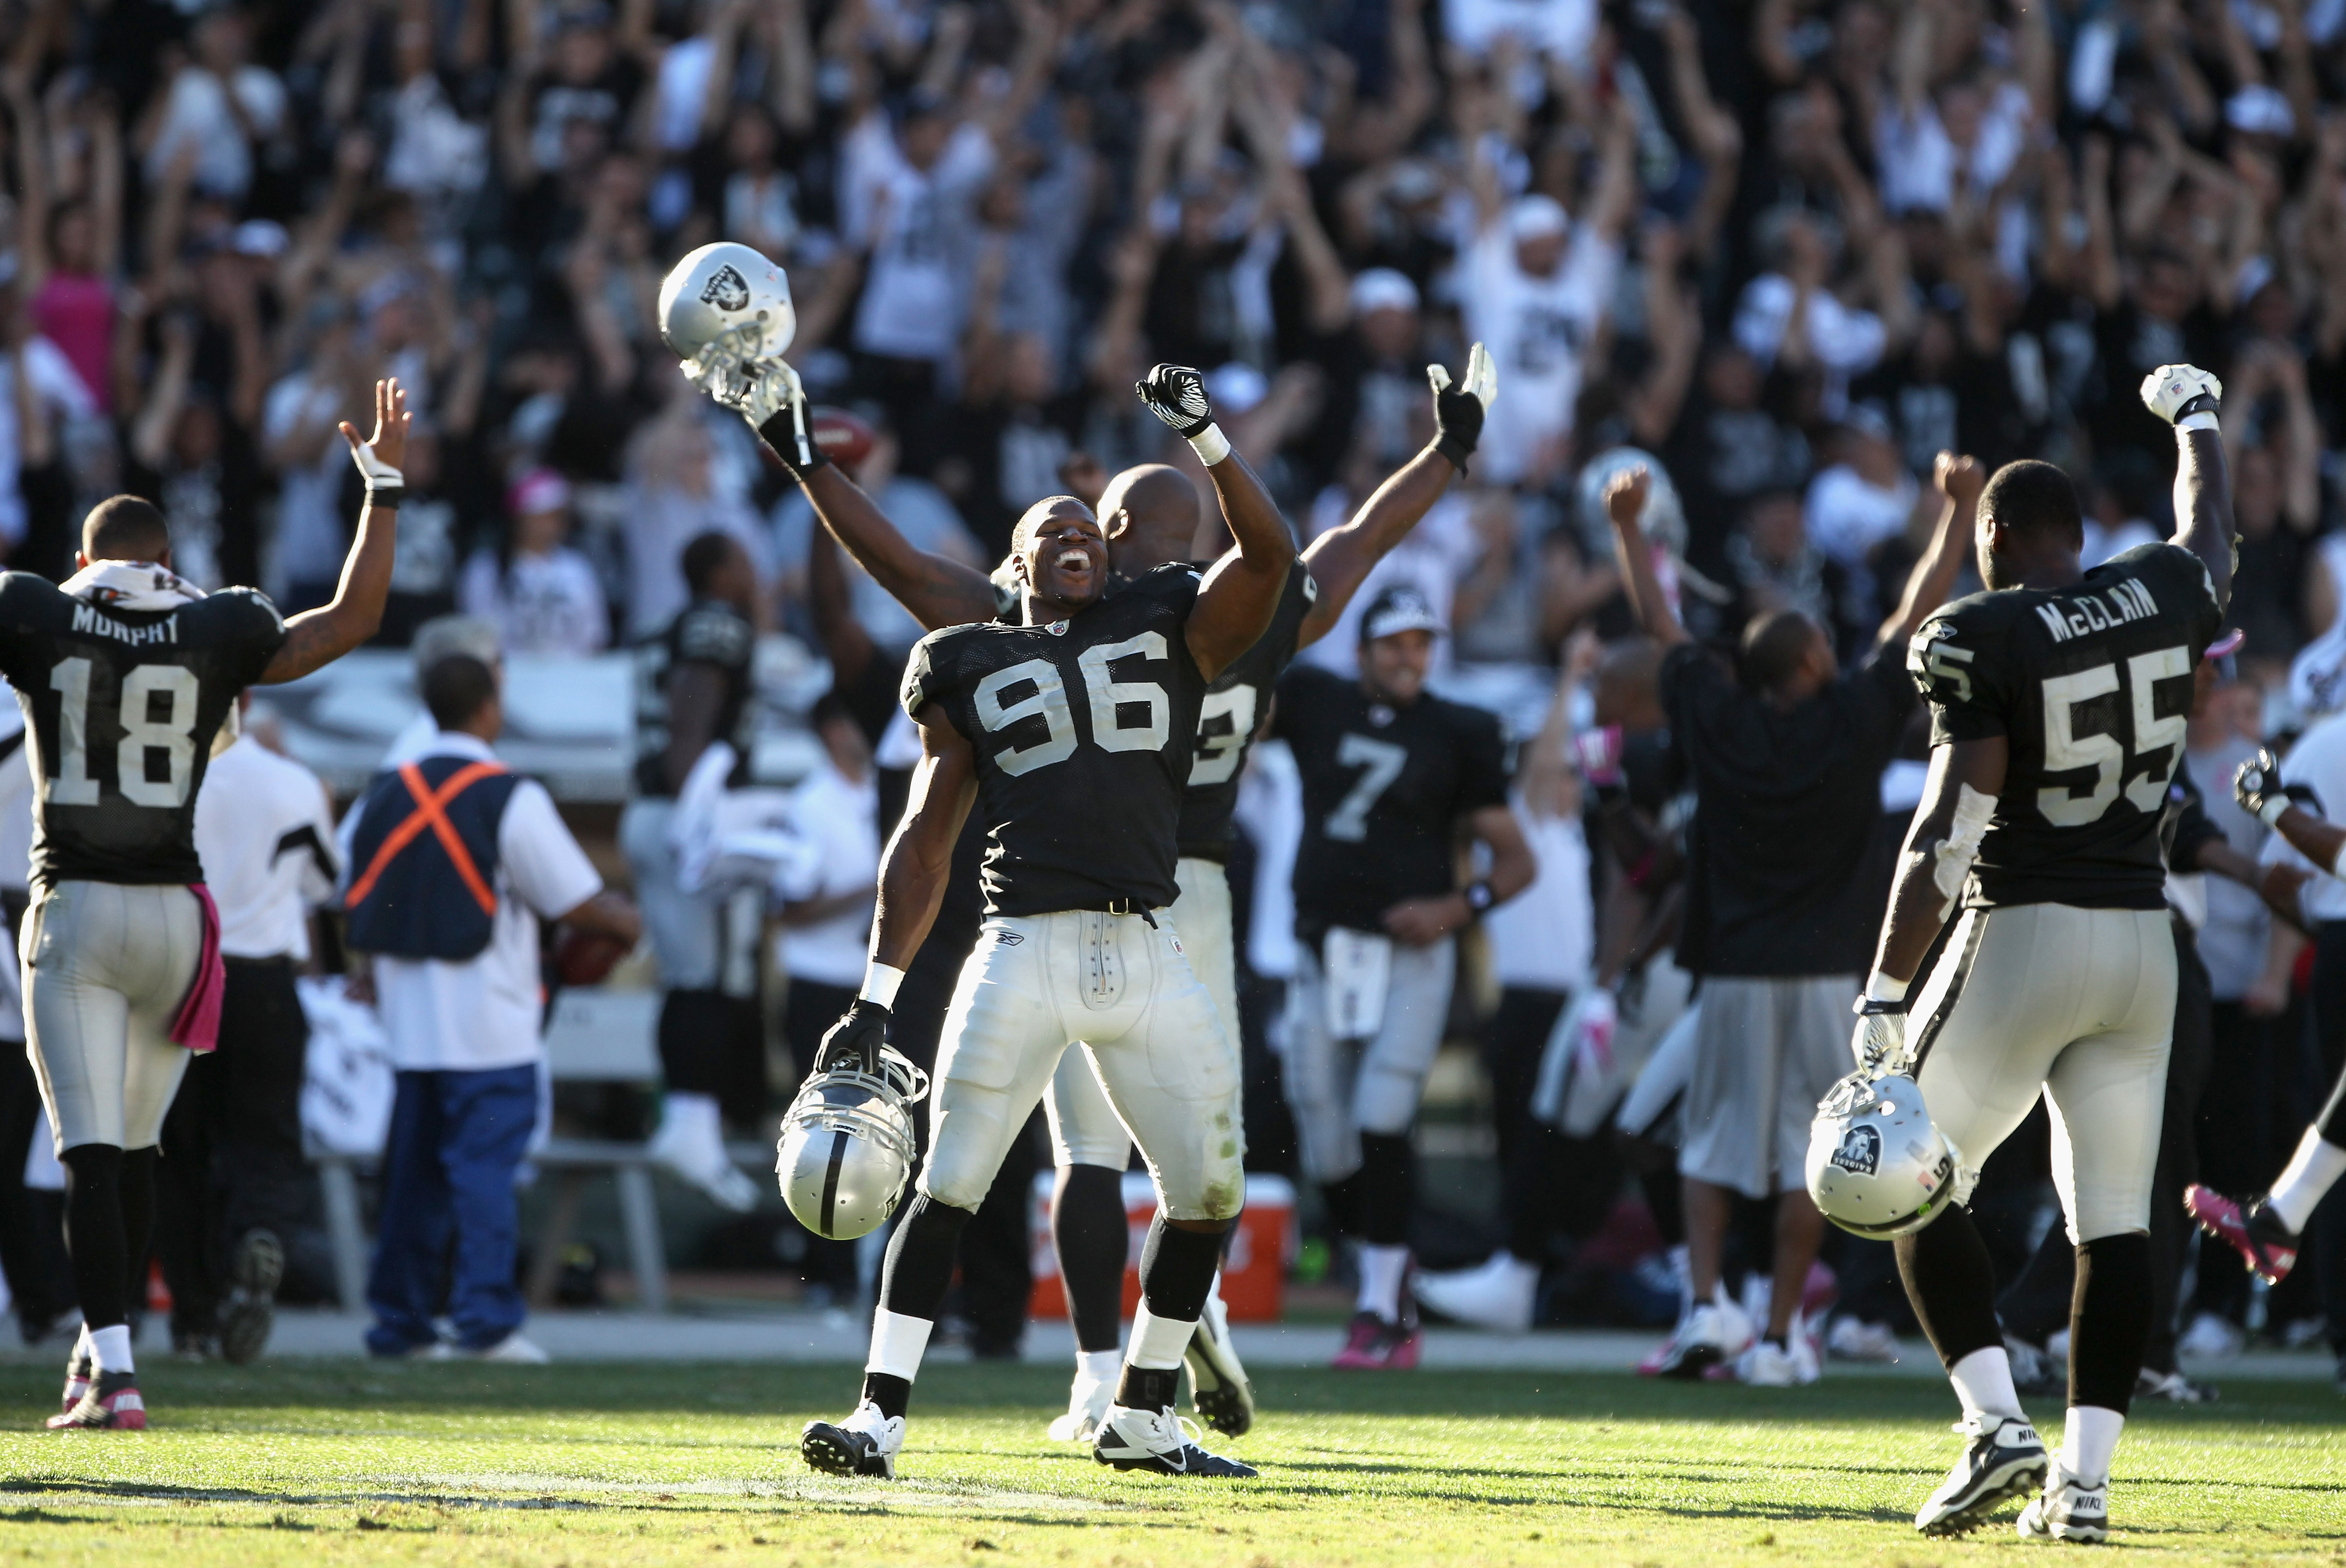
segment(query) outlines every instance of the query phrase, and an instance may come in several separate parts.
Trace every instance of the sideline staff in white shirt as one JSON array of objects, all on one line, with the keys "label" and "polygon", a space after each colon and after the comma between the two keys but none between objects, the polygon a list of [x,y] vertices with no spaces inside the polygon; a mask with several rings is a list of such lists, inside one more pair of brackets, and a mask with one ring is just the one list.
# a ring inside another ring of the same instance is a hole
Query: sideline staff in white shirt
[{"label": "sideline staff in white shirt", "polygon": [[196,801],[195,841],[219,913],[225,978],[219,1050],[193,1057],[166,1120],[157,1189],[156,1244],[171,1296],[173,1348],[183,1353],[249,1362],[267,1345],[285,1241],[311,1207],[311,1174],[303,1156],[299,1106],[309,1032],[295,986],[296,965],[310,958],[309,911],[332,897],[336,875],[331,798],[317,775],[245,733],[214,757]]},{"label": "sideline staff in white shirt", "polygon": [[[543,1361],[545,1354],[518,1333],[525,1308],[514,1283],[516,1223],[513,1181],[535,1123],[541,1043],[538,921],[541,916],[633,944],[642,927],[632,903],[608,891],[541,784],[515,780],[495,820],[494,844],[466,845],[462,872],[485,881],[493,901],[487,945],[464,960],[374,954],[372,980],[398,1085],[384,1161],[379,1247],[367,1293],[376,1321],[366,1337],[372,1353],[395,1357],[431,1347],[444,1300],[462,1353],[507,1360]],[[434,662],[421,683],[439,733],[414,760],[407,789],[424,783],[438,809],[456,817],[463,764],[495,764],[492,745],[504,722],[495,675],[483,661],[459,655]],[[479,914],[440,835],[425,831],[377,852],[365,869],[351,864],[344,898],[352,908],[354,942],[379,872],[388,886],[403,855],[421,857],[400,885],[423,902],[427,923],[447,901],[454,917]],[[373,813],[402,820],[419,808],[403,789],[374,788],[345,821],[343,860],[352,862],[353,845],[394,842]]]}]

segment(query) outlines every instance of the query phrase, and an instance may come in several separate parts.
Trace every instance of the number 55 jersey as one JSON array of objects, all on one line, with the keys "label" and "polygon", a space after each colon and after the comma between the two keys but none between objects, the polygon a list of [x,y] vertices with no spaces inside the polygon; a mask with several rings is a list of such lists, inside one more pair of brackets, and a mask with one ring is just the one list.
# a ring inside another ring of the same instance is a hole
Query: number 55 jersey
[{"label": "number 55 jersey", "polygon": [[2049,903],[2092,909],[2160,910],[2165,873],[2158,834],[2168,786],[2183,749],[2198,662],[2219,627],[2223,616],[2205,565],[2188,549],[2162,542],[2126,551],[2063,589],[1990,591],[1954,602],[1928,619],[1910,644],[1909,669],[1933,711],[1933,745],[2004,735],[2010,746],[2005,784],[1965,891],[1965,908]]},{"label": "number 55 jersey", "polygon": [[41,891],[66,880],[135,885],[189,885],[205,880],[194,840],[194,805],[216,735],[240,691],[258,679],[286,639],[284,623],[268,598],[251,589],[230,589],[161,609],[129,609],[96,589],[90,598],[76,597],[30,573],[0,575],[0,670],[15,687],[29,728],[36,801],[31,885]]},{"label": "number 55 jersey", "polygon": [[984,622],[936,631],[915,646],[905,672],[902,704],[916,720],[934,703],[975,750],[978,788],[974,810],[989,840],[980,875],[989,915],[1027,916],[1070,911],[1138,912],[1175,901],[1177,832],[1207,685],[1187,646],[1184,628],[1201,580],[1190,566],[1171,563],[1149,572],[1071,616],[1038,626]]}]

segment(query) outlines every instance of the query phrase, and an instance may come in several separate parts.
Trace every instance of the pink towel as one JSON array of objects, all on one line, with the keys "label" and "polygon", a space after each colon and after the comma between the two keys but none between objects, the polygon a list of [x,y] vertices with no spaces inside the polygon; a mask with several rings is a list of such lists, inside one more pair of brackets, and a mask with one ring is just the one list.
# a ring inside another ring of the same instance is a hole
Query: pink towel
[{"label": "pink towel", "polygon": [[207,1054],[217,1049],[225,979],[220,946],[219,920],[215,901],[203,883],[189,885],[201,910],[201,942],[195,976],[169,1029],[169,1039],[195,1053]]}]

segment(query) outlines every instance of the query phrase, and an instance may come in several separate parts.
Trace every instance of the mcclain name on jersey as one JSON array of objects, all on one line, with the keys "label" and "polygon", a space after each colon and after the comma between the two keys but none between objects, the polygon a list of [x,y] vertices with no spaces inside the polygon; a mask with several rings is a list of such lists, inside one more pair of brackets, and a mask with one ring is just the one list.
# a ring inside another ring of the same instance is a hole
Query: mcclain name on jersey
[{"label": "mcclain name on jersey", "polygon": [[2159,610],[2148,589],[2141,581],[2130,580],[2115,583],[2099,593],[2087,592],[2076,596],[2066,612],[2061,605],[2047,603],[2035,606],[2035,612],[2057,642],[2158,616]]}]

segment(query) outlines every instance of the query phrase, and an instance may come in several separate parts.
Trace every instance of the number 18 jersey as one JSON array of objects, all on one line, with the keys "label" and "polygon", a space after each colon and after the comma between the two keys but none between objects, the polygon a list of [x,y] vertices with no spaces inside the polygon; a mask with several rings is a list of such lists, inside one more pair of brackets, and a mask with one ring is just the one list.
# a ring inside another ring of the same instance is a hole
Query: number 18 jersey
[{"label": "number 18 jersey", "polygon": [[194,840],[195,803],[215,736],[240,692],[258,678],[286,639],[284,624],[270,600],[253,589],[230,589],[161,611],[132,611],[76,598],[32,574],[0,574],[0,670],[15,687],[29,729],[36,795],[32,878],[36,890],[69,879],[133,885],[191,884],[205,880]]},{"label": "number 18 jersey", "polygon": [[2208,573],[2195,554],[2168,543],[2125,551],[2061,590],[1994,590],[1947,605],[1923,624],[1910,646],[1909,670],[1932,708],[1933,745],[2005,735],[2010,748],[2005,784],[1965,891],[1965,908],[2055,902],[2082,908],[2159,909],[2166,878],[2158,835],[2168,787],[2183,750],[2197,664],[2223,620]]},{"label": "number 18 jersey", "polygon": [[1191,566],[1162,565],[1068,618],[1040,626],[983,623],[937,630],[915,645],[905,672],[902,703],[916,720],[933,703],[974,749],[978,787],[974,812],[989,840],[980,872],[988,913],[1025,916],[1078,910],[1159,908],[1175,901],[1177,830],[1207,685],[1186,643],[1186,625],[1201,581]]}]

